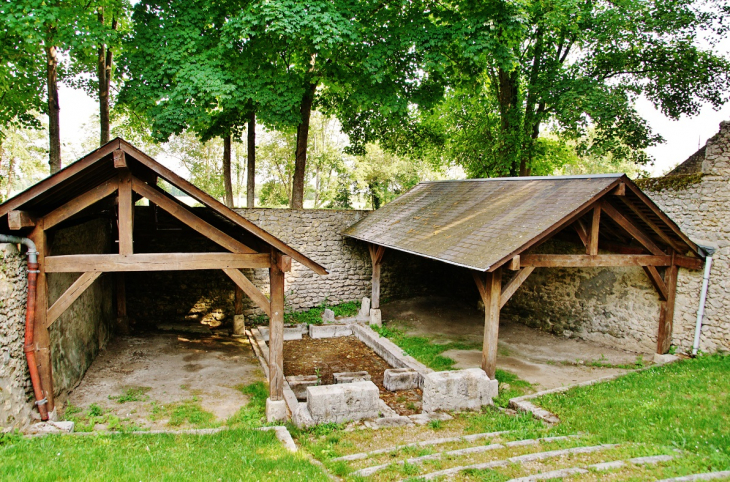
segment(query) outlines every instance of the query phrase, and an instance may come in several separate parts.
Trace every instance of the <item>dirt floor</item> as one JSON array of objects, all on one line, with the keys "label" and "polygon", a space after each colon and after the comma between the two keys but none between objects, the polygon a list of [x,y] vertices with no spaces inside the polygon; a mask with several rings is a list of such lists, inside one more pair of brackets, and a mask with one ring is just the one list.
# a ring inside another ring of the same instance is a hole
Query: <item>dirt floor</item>
[{"label": "dirt floor", "polygon": [[[259,363],[253,352],[247,339],[216,335],[150,333],[143,336],[116,337],[96,358],[79,385],[70,394],[67,403],[86,410],[91,404],[95,404],[132,424],[145,428],[155,429],[164,428],[167,422],[164,417],[154,421],[150,418],[155,405],[161,406],[193,400],[199,401],[203,410],[213,413],[218,421],[225,421],[247,403],[247,397],[240,391],[239,387],[264,379]],[[142,394],[140,400],[120,402],[111,398],[122,396],[130,391]]]},{"label": "dirt floor", "polygon": [[353,336],[321,339],[312,339],[306,336],[299,340],[284,341],[284,376],[301,375],[318,375],[322,385],[334,384],[334,373],[345,372],[366,371],[371,375],[371,380],[380,389],[380,398],[400,415],[412,415],[421,411],[421,402],[422,394],[420,389],[391,392],[385,389],[383,382],[384,371],[392,367],[364,343]]},{"label": "dirt floor", "polygon": [[[535,385],[536,390],[548,389],[586,381],[628,371],[624,369],[588,366],[592,361],[607,365],[627,365],[635,363],[638,355],[650,361],[652,354],[624,351],[577,339],[560,337],[531,328],[519,323],[501,322],[500,327],[497,366],[513,373]],[[409,334],[436,338],[436,343],[463,342],[481,344],[483,336],[484,314],[472,306],[446,298],[424,296],[387,303],[382,306],[383,319],[391,326],[403,329]],[[456,368],[479,367],[481,362],[481,349],[471,350],[448,350],[442,354],[457,361]]]}]

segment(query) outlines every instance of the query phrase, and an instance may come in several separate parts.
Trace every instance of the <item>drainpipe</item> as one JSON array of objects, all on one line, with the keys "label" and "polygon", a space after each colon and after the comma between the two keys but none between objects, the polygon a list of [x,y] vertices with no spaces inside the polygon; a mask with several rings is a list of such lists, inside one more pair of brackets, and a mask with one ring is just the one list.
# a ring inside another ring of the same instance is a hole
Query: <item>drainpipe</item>
[{"label": "drainpipe", "polygon": [[47,400],[43,395],[43,391],[36,361],[36,351],[34,345],[35,313],[36,309],[36,293],[37,277],[39,270],[37,257],[38,253],[35,244],[28,238],[12,236],[0,234],[0,242],[5,243],[22,244],[28,247],[27,280],[27,298],[24,351],[26,356],[27,361],[34,393],[36,399],[35,404],[38,408],[42,421],[48,420],[47,405]]},{"label": "drainpipe", "polygon": [[694,339],[692,352],[692,356],[696,356],[698,351],[701,333],[702,323],[705,307],[712,263],[713,258],[712,257],[715,251],[715,248],[702,246],[701,248],[707,253],[703,278],[703,281],[700,300],[697,315]]}]

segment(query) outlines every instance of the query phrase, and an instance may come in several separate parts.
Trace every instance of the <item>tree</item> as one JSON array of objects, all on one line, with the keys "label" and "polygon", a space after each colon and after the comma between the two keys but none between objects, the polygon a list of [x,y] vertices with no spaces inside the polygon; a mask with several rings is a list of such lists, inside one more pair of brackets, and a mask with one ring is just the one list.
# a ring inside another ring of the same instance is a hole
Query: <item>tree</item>
[{"label": "tree", "polygon": [[4,140],[0,147],[0,202],[6,200],[14,194],[41,180],[47,173],[44,167],[47,156],[47,134],[43,128],[39,129],[35,125],[45,126],[38,120],[29,127],[22,127],[14,125],[0,130],[0,138]]},{"label": "tree", "polygon": [[[730,62],[698,44],[700,38],[708,38],[711,46],[728,31],[723,18],[730,8],[714,1],[700,3],[689,0],[627,0],[619,3],[578,0],[518,1],[463,1],[433,3],[431,38],[442,40],[418,46],[427,53],[426,71],[449,78],[449,92],[439,114],[447,114],[445,125],[433,116],[424,116],[422,128],[444,129],[458,161],[463,164],[470,176],[528,175],[549,170],[549,158],[556,141],[564,146],[573,145],[576,154],[627,159],[643,164],[650,161],[643,149],[660,141],[633,107],[636,99],[643,94],[670,118],[697,114],[703,101],[719,108],[726,101],[730,79]],[[552,131],[552,141],[545,139],[546,130]]]}]

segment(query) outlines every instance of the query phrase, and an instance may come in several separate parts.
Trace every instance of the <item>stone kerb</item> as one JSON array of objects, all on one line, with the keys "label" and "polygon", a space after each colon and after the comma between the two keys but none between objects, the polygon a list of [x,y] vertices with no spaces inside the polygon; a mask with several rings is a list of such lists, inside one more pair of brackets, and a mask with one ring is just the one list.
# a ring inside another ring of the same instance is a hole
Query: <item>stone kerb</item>
[{"label": "stone kerb", "polygon": [[484,371],[478,368],[472,368],[457,371],[437,372],[430,373],[424,376],[423,391],[423,411],[429,413],[439,410],[453,411],[470,410],[479,410],[482,406],[493,404],[492,399],[498,395],[498,380],[490,380]]},{"label": "stone kerb", "polygon": [[306,406],[312,420],[317,424],[333,422],[340,423],[374,418],[378,418],[379,400],[379,391],[376,385],[371,381],[363,381],[343,384],[309,387],[307,389],[307,399]]}]

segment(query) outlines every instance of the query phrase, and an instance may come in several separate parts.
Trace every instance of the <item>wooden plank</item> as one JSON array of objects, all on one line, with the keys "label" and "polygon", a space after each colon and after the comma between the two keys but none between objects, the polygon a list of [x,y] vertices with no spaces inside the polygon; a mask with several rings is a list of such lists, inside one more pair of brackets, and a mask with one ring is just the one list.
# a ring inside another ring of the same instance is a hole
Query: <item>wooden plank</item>
[{"label": "wooden plank", "polygon": [[501,292],[499,305],[500,309],[505,305],[517,290],[535,269],[534,267],[530,266],[531,267],[526,267],[517,272],[504,287]]},{"label": "wooden plank", "polygon": [[30,227],[34,227],[36,224],[36,218],[29,213],[25,211],[17,210],[13,210],[8,213],[8,223],[9,229],[15,231],[20,230],[24,228]]},{"label": "wooden plank", "polygon": [[126,155],[124,151],[120,149],[116,149],[118,150],[113,151],[113,159],[114,167],[118,169],[124,169],[128,168],[126,159]]},{"label": "wooden plank", "polygon": [[269,299],[262,293],[256,287],[239,269],[224,268],[223,270],[225,274],[229,276],[236,285],[259,307],[269,316],[271,316],[271,308]]},{"label": "wooden plank", "polygon": [[237,253],[255,253],[255,251],[227,234],[211,225],[194,214],[186,208],[168,199],[150,186],[135,178],[132,182],[132,189],[152,202],[191,228],[197,231],[223,247]]},{"label": "wooden plank", "polygon": [[[47,178],[20,194],[9,200],[0,206],[0,217],[6,215],[9,211],[14,210],[43,193],[74,176],[81,171],[98,162],[107,156],[114,150],[119,148],[120,144],[119,139],[115,139],[96,150],[53,175]],[[49,225],[46,229],[50,229]]]},{"label": "wooden plank", "polygon": [[693,258],[685,256],[675,255],[674,261],[677,266],[689,269],[698,270],[703,269],[704,265],[704,260],[697,258]]},{"label": "wooden plank", "polygon": [[125,255],[129,255],[133,254],[133,250],[134,202],[132,192],[132,177],[130,171],[126,171],[119,175],[118,202],[118,213],[117,220],[118,224],[119,246],[119,254]]},{"label": "wooden plank", "polygon": [[89,271],[110,272],[159,271],[194,270],[215,269],[266,268],[270,267],[270,258],[269,254],[227,253],[145,253],[129,255],[109,254],[97,254],[54,256],[46,258],[46,272],[85,272]]},{"label": "wooden plank", "polygon": [[270,331],[269,348],[269,377],[270,391],[269,395],[272,401],[283,400],[284,377],[283,364],[284,298],[285,273],[280,270],[280,253],[276,252],[273,255],[274,259],[270,269],[270,286],[271,310],[269,327]]},{"label": "wooden plank", "polygon": [[678,267],[674,264],[667,269],[665,276],[665,281],[667,288],[667,301],[662,303],[664,309],[660,315],[660,320],[658,332],[657,347],[657,353],[662,354],[667,353],[670,349],[673,331],[673,320],[675,308]]},{"label": "wooden plank", "polygon": [[157,162],[152,158],[125,141],[121,141],[121,147],[125,152],[169,182],[203,204],[210,207],[226,218],[242,227],[281,252],[290,256],[297,261],[320,275],[328,274],[326,269],[294,249],[234,211],[170,170]]},{"label": "wooden plank", "polygon": [[530,266],[537,267],[609,267],[613,266],[617,267],[626,266],[669,266],[671,263],[671,256],[665,255],[660,256],[654,255],[628,255],[620,254],[591,256],[587,255],[564,255],[542,254],[521,255],[521,265],[524,267]]},{"label": "wooden plank", "polygon": [[47,230],[71,217],[86,208],[110,195],[116,191],[118,187],[118,181],[116,178],[107,181],[81,195],[58,208],[43,217],[45,229]]},{"label": "wooden plank", "polygon": [[680,245],[677,241],[667,234],[655,223],[632,202],[625,196],[621,198],[623,204],[627,207],[667,244],[677,251],[680,252],[684,251],[686,248]]},{"label": "wooden plank", "polygon": [[650,252],[655,255],[661,255],[665,252],[660,248],[639,228],[621,214],[610,203],[604,203],[603,207],[603,211],[628,233]]},{"label": "wooden plank", "polygon": [[518,254],[517,256],[513,257],[507,265],[506,264],[507,269],[511,270],[512,271],[516,271],[520,270],[520,257]]},{"label": "wooden plank", "polygon": [[663,279],[656,268],[657,267],[651,266],[643,266],[643,268],[649,278],[650,281],[657,291],[662,301],[667,301],[668,292],[667,287]]},{"label": "wooden plank", "polygon": [[36,307],[36,312],[34,330],[34,338],[36,349],[36,361],[41,380],[44,396],[48,401],[46,407],[50,413],[54,408],[54,398],[52,364],[50,346],[50,337],[46,322],[48,306],[48,286],[46,270],[46,263],[48,251],[48,244],[43,219],[37,221],[37,224],[30,236],[36,245],[38,253],[39,272],[37,276]]},{"label": "wooden plank", "polygon": [[97,278],[101,276],[102,272],[84,272],[56,301],[48,310],[46,320],[46,326],[49,327],[66,311],[77,298],[83,294],[88,287],[92,285]]},{"label": "wooden plank", "polygon": [[600,225],[601,207],[600,203],[595,206],[593,210],[592,217],[591,229],[588,237],[588,241],[586,247],[586,251],[588,255],[595,256],[598,254],[599,229]]},{"label": "wooden plank", "polygon": [[500,313],[501,281],[502,269],[498,269],[493,272],[487,272],[485,286],[485,324],[482,357],[482,368],[491,379],[495,379],[498,344],[499,323]]}]

